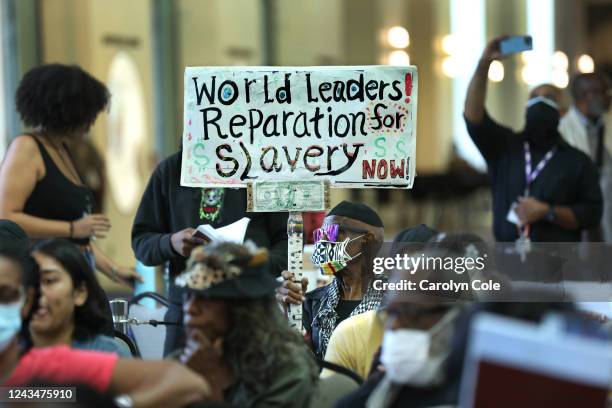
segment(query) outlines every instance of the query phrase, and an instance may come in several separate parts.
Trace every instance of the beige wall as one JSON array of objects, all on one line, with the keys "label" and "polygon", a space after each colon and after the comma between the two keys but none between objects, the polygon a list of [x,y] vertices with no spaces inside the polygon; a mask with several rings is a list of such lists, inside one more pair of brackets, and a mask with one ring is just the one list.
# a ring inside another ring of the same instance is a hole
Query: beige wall
[{"label": "beige wall", "polygon": [[260,65],[263,59],[262,43],[263,39],[262,12],[259,1],[245,0],[179,0],[174,4],[177,8],[177,34],[180,62],[183,66],[232,65]]},{"label": "beige wall", "polygon": [[[443,75],[440,68],[440,63],[443,56],[440,50],[440,39],[449,32],[449,11],[448,0],[414,0],[408,1],[392,0],[394,1],[377,2],[378,20],[378,37],[384,36],[385,30],[396,25],[404,26],[410,34],[410,45],[406,50],[410,57],[410,63],[417,66],[419,74],[419,95],[417,125],[417,173],[422,174],[445,171],[449,163],[452,150],[452,122],[449,114],[452,110],[452,81]],[[380,39],[377,43],[379,50],[378,54],[382,56],[386,48]]]},{"label": "beige wall", "polygon": [[[177,95],[176,99],[180,105],[178,123],[182,125],[183,105],[183,83],[184,68],[190,66],[262,65],[263,61],[263,12],[260,1],[244,0],[177,0],[175,4],[176,8],[176,22],[177,56],[178,60],[176,73]],[[175,138],[178,146],[181,135],[177,134]],[[183,128],[179,126],[179,133]]]},{"label": "beige wall", "polygon": [[[151,8],[150,1],[146,0],[105,0],[104,2],[93,1],[89,10],[89,42],[92,52],[92,72],[96,77],[107,79],[111,59],[120,51],[126,51],[136,64],[141,78],[141,83],[144,94],[145,106],[147,143],[138,159],[141,180],[140,188],[143,192],[152,167],[151,159],[153,147],[153,138],[152,119],[153,115],[152,68]],[[130,239],[132,223],[136,207],[128,215],[119,212],[111,194],[107,194],[107,213],[114,226],[109,236],[99,245],[106,253],[118,262],[130,265],[134,262]],[[103,153],[107,150],[106,120],[108,116],[103,113],[97,122],[93,132],[95,143]],[[105,42],[104,37],[115,36],[139,41],[137,46],[123,46]],[[114,160],[111,156],[105,160]]]},{"label": "beige wall", "polygon": [[[448,1],[414,0],[409,3],[407,10],[407,24],[412,40],[409,49],[412,64],[417,66],[419,70],[419,102],[417,130],[417,169],[422,174],[440,172],[446,170],[451,158],[452,148],[452,122],[449,115],[452,110],[452,81],[443,75],[440,68],[441,54],[439,50],[439,41],[447,32],[449,23],[448,16]],[[449,118],[449,120],[441,120],[441,118]]]},{"label": "beige wall", "polygon": [[[523,127],[524,119],[524,108],[528,93],[528,86],[521,80],[521,71],[523,63],[519,55],[513,55],[503,60],[505,75],[503,82],[489,82],[487,102],[487,108],[492,117],[504,124],[518,130]],[[487,0],[486,21],[487,21],[486,34],[487,42],[493,38],[506,34],[511,35],[519,35],[525,33],[527,29],[526,10],[526,5],[524,1]]]},{"label": "beige wall", "polygon": [[41,34],[41,57],[43,63],[52,63],[56,62],[81,65],[85,70],[91,69],[92,57],[89,34],[89,14],[90,2],[81,0],[44,0],[40,3],[40,18],[42,27]]},{"label": "beige wall", "polygon": [[556,12],[556,48],[564,50],[569,58],[569,72],[570,76],[576,73],[576,62],[578,57],[582,54],[589,52],[587,48],[587,39],[586,2],[583,0],[555,0]]},{"label": "beige wall", "polygon": [[343,35],[346,22],[344,11],[344,0],[323,0],[293,1],[277,0],[273,2],[276,13],[276,24],[274,31],[277,35],[274,40],[276,60],[277,65],[341,65],[346,64],[346,54]]}]

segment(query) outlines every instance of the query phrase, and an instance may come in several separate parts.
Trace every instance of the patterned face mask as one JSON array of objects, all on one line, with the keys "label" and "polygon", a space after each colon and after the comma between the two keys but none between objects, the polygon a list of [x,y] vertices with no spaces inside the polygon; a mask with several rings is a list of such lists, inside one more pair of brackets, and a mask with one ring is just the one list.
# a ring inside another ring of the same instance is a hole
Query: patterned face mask
[{"label": "patterned face mask", "polygon": [[313,264],[318,266],[324,275],[332,275],[347,267],[349,261],[350,261],[361,255],[361,252],[354,256],[349,255],[346,250],[349,243],[362,237],[363,235],[352,239],[348,238],[341,242],[321,240],[315,243],[312,257],[311,257]]}]

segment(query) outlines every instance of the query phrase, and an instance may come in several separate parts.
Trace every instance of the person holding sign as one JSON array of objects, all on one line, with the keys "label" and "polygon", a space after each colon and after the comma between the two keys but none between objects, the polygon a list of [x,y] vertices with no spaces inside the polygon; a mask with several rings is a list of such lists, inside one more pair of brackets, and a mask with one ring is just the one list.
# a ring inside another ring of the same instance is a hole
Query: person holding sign
[{"label": "person holding sign", "polygon": [[485,109],[488,70],[492,61],[501,58],[500,43],[505,37],[500,37],[491,41],[484,50],[468,89],[464,112],[468,132],[486,161],[492,182],[494,235],[498,241],[507,242],[516,241],[518,250],[529,251],[531,241],[544,242],[573,242],[580,241],[582,229],[598,226],[602,213],[602,198],[596,168],[588,156],[564,142],[557,129],[560,120],[559,101],[546,96],[536,96],[528,101],[526,111],[526,123],[524,129],[518,134],[492,120]]},{"label": "person holding sign", "polygon": [[312,258],[313,264],[318,266],[323,274],[333,275],[334,279],[329,285],[313,290],[302,297],[307,285],[307,278],[303,279],[301,289],[299,284],[292,282],[290,273],[286,271],[281,274],[285,280],[277,292],[277,300],[286,305],[303,303],[303,326],[306,332],[306,338],[318,358],[324,357],[332,332],[340,322],[351,316],[378,308],[382,298],[382,291],[375,290],[371,284],[374,277],[372,263],[383,241],[384,227],[382,221],[375,211],[363,204],[343,201],[327,213],[321,228],[314,231],[315,249]]},{"label": "person holding sign", "polygon": [[[215,228],[228,225],[247,216],[250,220],[246,233],[245,240],[250,240],[260,247],[268,248],[270,252],[271,273],[277,275],[287,267],[287,215],[282,213],[246,213],[247,199],[246,189],[216,188],[193,188],[180,186],[182,158],[182,149],[160,163],[154,171],[144,193],[135,218],[132,230],[132,245],[136,258],[146,265],[153,266],[168,263],[168,297],[172,304],[165,319],[167,321],[180,321],[182,317],[183,294],[181,288],[175,287],[174,278],[185,269],[186,261],[194,247],[205,243],[205,239],[194,236],[197,226],[204,224],[208,224]],[[184,334],[175,326],[168,326],[165,347],[165,354],[175,350],[181,343]]]}]

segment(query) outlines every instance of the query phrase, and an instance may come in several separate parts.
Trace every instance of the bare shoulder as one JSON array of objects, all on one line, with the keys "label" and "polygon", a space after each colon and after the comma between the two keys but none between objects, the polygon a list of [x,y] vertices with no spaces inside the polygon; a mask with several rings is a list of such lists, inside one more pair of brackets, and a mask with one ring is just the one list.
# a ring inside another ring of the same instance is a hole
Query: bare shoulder
[{"label": "bare shoulder", "polygon": [[26,160],[26,161],[34,163],[39,161],[42,166],[42,157],[40,154],[40,150],[36,141],[32,135],[18,135],[12,142],[7,151],[7,155],[12,155],[18,157],[20,161]]},{"label": "bare shoulder", "polygon": [[39,177],[43,175],[45,171],[45,168],[41,153],[37,143],[33,136],[25,134],[16,137],[11,143],[7,150],[4,162],[12,165],[16,165],[20,171],[23,171],[24,167],[31,168],[35,168]]},{"label": "bare shoulder", "polygon": [[32,158],[36,157],[40,158],[40,151],[37,143],[33,135],[23,134],[16,137],[11,143],[8,152],[14,154],[24,155],[28,155]]},{"label": "bare shoulder", "polygon": [[21,134],[15,137],[12,143],[15,143],[33,150],[39,150],[36,138],[34,135],[27,133],[25,134]]}]

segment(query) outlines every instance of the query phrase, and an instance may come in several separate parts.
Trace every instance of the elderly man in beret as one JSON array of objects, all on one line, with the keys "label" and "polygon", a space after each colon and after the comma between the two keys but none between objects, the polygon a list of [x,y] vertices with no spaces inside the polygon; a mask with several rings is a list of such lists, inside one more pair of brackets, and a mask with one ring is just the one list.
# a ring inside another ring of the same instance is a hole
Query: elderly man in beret
[{"label": "elderly man in beret", "polygon": [[312,259],[314,264],[318,266],[323,274],[335,276],[329,285],[310,292],[303,297],[307,284],[307,279],[303,280],[301,285],[291,282],[291,274],[286,271],[282,273],[284,281],[281,287],[277,291],[277,300],[284,304],[300,304],[303,300],[303,324],[307,340],[318,358],[323,358],[332,333],[338,324],[347,318],[379,307],[382,297],[382,291],[374,289],[372,283],[375,277],[373,270],[373,260],[382,245],[384,229],[382,221],[375,211],[365,204],[343,201],[331,210],[324,219],[322,227],[314,231],[315,248]]}]

